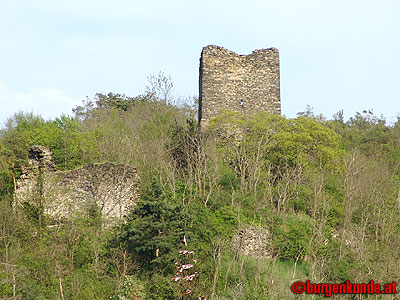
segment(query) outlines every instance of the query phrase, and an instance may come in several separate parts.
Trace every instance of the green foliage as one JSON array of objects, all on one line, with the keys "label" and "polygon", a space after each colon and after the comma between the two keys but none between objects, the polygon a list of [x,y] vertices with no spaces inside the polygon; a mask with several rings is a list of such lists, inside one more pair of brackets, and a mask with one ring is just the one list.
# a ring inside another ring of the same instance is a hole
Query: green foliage
[{"label": "green foliage", "polygon": [[[293,281],[293,275],[295,269],[295,280],[305,280],[310,279],[311,271],[311,266],[304,262],[299,262],[295,265],[292,261],[281,259],[272,260],[263,258],[255,258],[247,256],[234,257],[231,253],[224,256],[220,275],[218,282],[218,287],[219,291],[217,299],[290,299],[293,295],[289,288],[288,288]],[[241,286],[240,290],[236,286]]]},{"label": "green foliage", "polygon": [[81,123],[77,120],[63,115],[54,121],[44,121],[41,117],[36,117],[30,114],[20,114],[15,115],[12,123],[13,127],[2,136],[2,141],[3,145],[0,144],[0,157],[5,157],[9,164],[18,172],[20,172],[20,168],[27,165],[28,153],[28,149],[34,145],[41,145],[51,149],[54,155],[54,159],[58,167],[64,169],[72,169],[82,165],[93,161],[97,155],[97,146],[95,143],[95,132],[87,131],[84,130]]},{"label": "green foliage", "polygon": [[207,222],[214,232],[214,235],[217,236],[229,238],[232,237],[233,231],[237,227],[238,223],[237,218],[234,212],[230,206],[226,206],[219,209],[212,214]]},{"label": "green foliage", "polygon": [[137,100],[136,98],[128,97],[124,95],[119,94],[109,93],[106,95],[99,93],[97,93],[95,97],[96,99],[96,103],[97,107],[101,108],[110,109],[115,108],[123,111],[127,111],[128,109],[132,107]]},{"label": "green foliage", "polygon": [[13,286],[9,283],[1,283],[0,286],[0,296],[4,298],[11,298],[13,294]]},{"label": "green foliage", "polygon": [[72,274],[66,277],[64,281],[65,289],[64,295],[66,299],[82,300],[99,299],[97,300],[110,299],[112,296],[112,292],[115,287],[115,282],[108,276],[103,273],[103,274],[96,273],[94,270],[80,269]]},{"label": "green foliage", "polygon": [[2,169],[4,170],[0,170],[0,201],[5,200],[11,203],[11,196],[13,193],[13,187],[14,189],[13,180],[12,171],[8,169]]},{"label": "green foliage", "polygon": [[197,121],[193,119],[187,119],[185,125],[176,124],[172,127],[171,132],[171,140],[166,145],[167,150],[171,157],[177,168],[181,170],[187,170],[192,159],[196,152],[197,147],[199,143],[198,134]]},{"label": "green foliage", "polygon": [[43,207],[37,206],[39,205],[34,205],[27,202],[23,202],[25,203],[22,203],[24,211],[25,214],[28,220],[31,221],[34,226],[39,227],[41,226],[40,222],[43,217]]},{"label": "green foliage", "polygon": [[147,298],[145,299],[156,300],[173,300],[177,299],[177,298],[173,289],[171,279],[163,277],[157,275],[150,281],[149,282],[147,288]]},{"label": "green foliage", "polygon": [[[390,127],[383,117],[376,117],[371,111],[364,111],[345,122],[341,112],[331,121],[316,115],[309,108],[294,119],[263,113],[248,116],[228,111],[211,120],[208,128],[199,132],[191,109],[173,106],[170,80],[162,74],[157,77],[152,76],[145,96],[131,97],[113,93],[97,95],[75,109],[75,117],[61,116],[52,122],[31,114],[19,113],[12,117],[0,135],[0,298],[13,297],[14,274],[18,299],[60,299],[60,281],[65,299],[174,299],[178,297],[170,277],[175,269],[174,262],[184,234],[201,262],[196,266],[201,272],[200,289],[215,299],[288,299],[293,297],[288,287],[294,279],[338,282],[348,279],[365,283],[371,274],[381,281],[390,281],[399,274],[400,244],[398,237],[400,230],[398,210],[400,167],[400,120]],[[44,208],[39,193],[32,193],[33,204],[12,205],[18,178],[29,168],[28,149],[36,143],[51,149],[58,169],[72,169],[89,163],[108,161],[136,166],[141,177],[142,197],[126,220],[114,228],[105,226],[98,207],[89,205],[83,213],[66,220],[54,220],[44,215]],[[252,258],[233,248],[231,241],[239,229],[250,225],[263,227],[272,233],[272,242],[264,246],[273,254],[272,258]]]},{"label": "green foliage", "polygon": [[131,275],[126,275],[123,282],[122,286],[118,294],[111,297],[110,300],[128,300],[132,299],[137,300],[142,300],[146,299],[146,292],[145,287],[142,282],[142,281],[138,279]]},{"label": "green foliage", "polygon": [[280,221],[279,217],[273,229],[273,242],[275,250],[278,256],[285,259],[297,260],[301,260],[308,254],[310,245],[309,244],[312,232],[311,229],[312,222],[309,218],[305,216],[300,215],[298,216],[289,216]]},{"label": "green foliage", "polygon": [[70,117],[62,116],[54,121],[59,131],[58,134],[54,140],[54,144],[50,147],[53,151],[55,163],[62,169],[73,169],[77,167],[94,161],[98,153],[97,146],[95,142],[96,136],[96,131],[85,131],[80,122]]},{"label": "green foliage", "polygon": [[299,212],[306,213],[309,211],[309,201],[313,196],[313,192],[311,188],[309,186],[305,185],[301,185],[298,191],[298,195],[297,197],[293,199],[291,203],[295,212]]},{"label": "green foliage", "polygon": [[[340,136],[328,127],[314,119],[304,117],[300,117],[290,120],[278,115],[272,115],[265,113],[260,113],[250,116],[246,116],[235,113],[225,113],[210,121],[210,130],[214,130],[226,138],[221,140],[221,148],[227,156],[233,159],[232,154],[237,153],[230,147],[244,147],[245,150],[239,151],[249,157],[257,153],[263,155],[266,164],[272,164],[275,168],[289,166],[293,166],[298,163],[304,166],[312,165],[323,166],[328,169],[336,169],[342,154],[339,148]],[[236,138],[238,132],[244,136],[241,142]]]},{"label": "green foliage", "polygon": [[114,93],[109,93],[107,94],[97,93],[92,101],[89,97],[83,101],[82,105],[72,108],[76,118],[80,120],[86,120],[95,116],[99,111],[106,110],[112,110],[114,109],[126,112],[127,111],[133,108],[135,104],[146,102],[148,101],[146,97],[142,96],[134,97],[129,97],[123,94]]},{"label": "green foliage", "polygon": [[129,252],[132,253],[134,260],[141,264],[142,268],[150,271],[159,268],[169,271],[168,267],[172,265],[174,251],[184,236],[185,223],[188,221],[188,217],[184,214],[179,206],[167,202],[160,185],[154,180],[142,195],[134,210],[128,216],[126,224],[123,223],[120,238],[121,242],[125,244]]},{"label": "green foliage", "polygon": [[42,145],[48,147],[50,147],[54,139],[58,132],[58,129],[55,123],[51,121],[45,121],[42,117],[29,114],[20,113],[15,115],[11,121],[11,127],[2,138],[6,141],[11,145],[18,146],[23,146],[23,148],[18,150],[22,152],[16,156],[20,157],[22,154],[27,155],[26,150],[28,150],[27,147],[34,145]]},{"label": "green foliage", "polygon": [[239,189],[240,187],[240,180],[234,173],[232,169],[228,168],[224,173],[220,181],[220,183],[221,187],[227,190],[232,193],[235,189]]},{"label": "green foliage", "polygon": [[344,216],[345,212],[344,211],[343,204],[339,202],[332,201],[328,213],[327,220],[329,225],[334,228],[340,226],[338,225],[342,225],[344,220]]},{"label": "green foliage", "polygon": [[202,255],[209,252],[213,240],[217,239],[226,240],[230,240],[236,232],[238,225],[238,220],[233,208],[230,206],[224,206],[214,211],[201,205],[197,205],[190,208],[188,213],[197,216],[191,219],[191,225],[186,227],[187,229],[187,236],[199,254]]},{"label": "green foliage", "polygon": [[331,281],[343,282],[347,280],[351,280],[355,277],[352,274],[352,272],[355,267],[355,258],[350,254],[352,253],[347,253],[347,255],[343,257],[336,257],[332,259],[328,260],[327,265],[325,272]]}]

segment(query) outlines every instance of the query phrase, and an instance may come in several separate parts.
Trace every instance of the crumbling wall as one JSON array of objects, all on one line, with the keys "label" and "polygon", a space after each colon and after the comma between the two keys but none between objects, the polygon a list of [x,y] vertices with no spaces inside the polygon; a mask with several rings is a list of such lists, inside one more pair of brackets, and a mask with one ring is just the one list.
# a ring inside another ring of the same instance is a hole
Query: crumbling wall
[{"label": "crumbling wall", "polygon": [[230,110],[249,114],[261,111],[266,111],[275,114],[281,114],[280,89],[280,78],[279,55],[278,50],[274,48],[255,50],[249,55],[239,55],[222,47],[211,45],[203,48],[200,60],[199,101],[199,121],[202,126],[206,125],[210,119],[214,117],[222,110]]},{"label": "crumbling wall", "polygon": [[98,206],[103,216],[108,219],[120,219],[126,215],[139,198],[139,177],[137,171],[134,167],[109,163],[97,164],[92,164],[70,171],[57,171],[54,166],[51,151],[41,146],[35,146],[31,148],[29,155],[31,167],[26,169],[24,174],[17,183],[17,191],[15,197],[15,201],[16,205],[23,205],[24,202],[37,206],[39,205],[43,207],[44,213],[56,218],[64,218],[72,216],[77,213],[81,213],[94,204]]},{"label": "crumbling wall", "polygon": [[235,235],[232,242],[233,247],[237,250],[239,255],[245,255],[257,258],[272,258],[272,253],[271,234],[266,228],[260,227],[249,226],[249,227],[241,229],[238,234]]}]

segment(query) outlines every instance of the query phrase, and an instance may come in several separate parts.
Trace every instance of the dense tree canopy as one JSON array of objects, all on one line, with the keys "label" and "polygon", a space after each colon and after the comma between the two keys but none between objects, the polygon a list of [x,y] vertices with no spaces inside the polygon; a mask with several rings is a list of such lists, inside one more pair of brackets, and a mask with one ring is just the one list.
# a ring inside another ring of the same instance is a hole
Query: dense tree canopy
[{"label": "dense tree canopy", "polygon": [[[294,280],[310,280],[316,282],[340,282],[348,279],[358,282],[369,282],[371,275],[376,282],[393,282],[399,274],[400,245],[398,239],[400,228],[399,206],[400,158],[400,122],[389,124],[369,111],[358,113],[346,123],[340,111],[331,121],[315,115],[309,109],[293,119],[264,113],[247,116],[226,111],[211,121],[207,129],[199,131],[190,108],[174,106],[170,97],[171,85],[165,76],[148,88],[147,94],[135,97],[116,94],[98,94],[74,109],[75,114],[47,121],[38,116],[21,113],[14,115],[0,132],[0,298],[16,299],[198,299],[196,294],[183,296],[172,280],[180,249],[196,250],[199,274],[196,289],[211,299],[293,299],[288,285]],[[28,151],[32,145],[42,145],[51,149],[58,169],[69,170],[91,163],[106,161],[136,166],[141,176],[141,198],[124,221],[114,227],[106,226],[96,207],[89,207],[78,216],[67,220],[56,220],[27,208],[14,205],[13,198],[21,174],[29,168]],[[250,226],[269,231],[268,255],[257,258],[243,254],[232,241]],[[186,247],[182,242],[184,235],[189,243]]]}]

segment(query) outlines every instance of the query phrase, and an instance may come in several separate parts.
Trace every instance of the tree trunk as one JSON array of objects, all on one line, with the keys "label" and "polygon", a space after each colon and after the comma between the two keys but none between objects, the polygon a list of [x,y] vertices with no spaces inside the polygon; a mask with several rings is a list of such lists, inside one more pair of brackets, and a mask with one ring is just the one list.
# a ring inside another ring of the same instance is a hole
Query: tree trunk
[{"label": "tree trunk", "polygon": [[13,270],[13,298],[14,300],[17,299],[16,296],[16,281],[15,270]]},{"label": "tree trunk", "polygon": [[59,285],[60,293],[62,300],[65,300],[63,292],[63,288],[62,283],[61,276],[59,276]]},{"label": "tree trunk", "polygon": [[15,167],[14,163],[12,163],[12,175],[13,181],[14,195],[16,194],[17,188],[16,176]]}]

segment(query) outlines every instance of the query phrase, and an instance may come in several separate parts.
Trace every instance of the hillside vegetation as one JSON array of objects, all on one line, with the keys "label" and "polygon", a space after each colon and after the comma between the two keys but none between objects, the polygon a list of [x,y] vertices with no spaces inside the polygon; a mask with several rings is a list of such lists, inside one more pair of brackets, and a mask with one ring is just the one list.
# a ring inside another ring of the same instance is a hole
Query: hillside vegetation
[{"label": "hillside vegetation", "polygon": [[[196,299],[203,294],[208,299],[282,299],[303,298],[290,292],[290,284],[298,280],[339,283],[348,280],[365,284],[372,280],[382,283],[396,281],[400,272],[400,163],[400,122],[390,126],[370,112],[359,113],[345,123],[340,112],[330,121],[307,110],[294,119],[260,113],[250,116],[226,112],[211,121],[207,129],[198,131],[194,108],[174,106],[154,92],[144,96],[132,97],[117,94],[99,95],[74,110],[75,116],[61,116],[55,120],[46,121],[36,115],[20,113],[10,118],[0,137],[0,299]],[[138,169],[141,179],[141,198],[124,223],[114,227],[103,226],[104,221],[94,205],[72,219],[54,220],[44,214],[40,199],[33,205],[20,208],[13,206],[13,195],[22,169],[28,167],[28,149],[33,145],[41,145],[52,149],[57,169],[70,170],[90,163],[109,162],[131,165]],[[266,229],[271,236],[267,255],[257,257],[245,256],[231,243],[234,236],[249,226]],[[184,295],[185,287],[172,280],[176,273],[175,264],[182,249],[192,250],[197,261],[193,269],[200,274],[192,281],[192,294]],[[185,235],[187,247],[182,242]],[[366,299],[358,296],[351,299]]]}]

